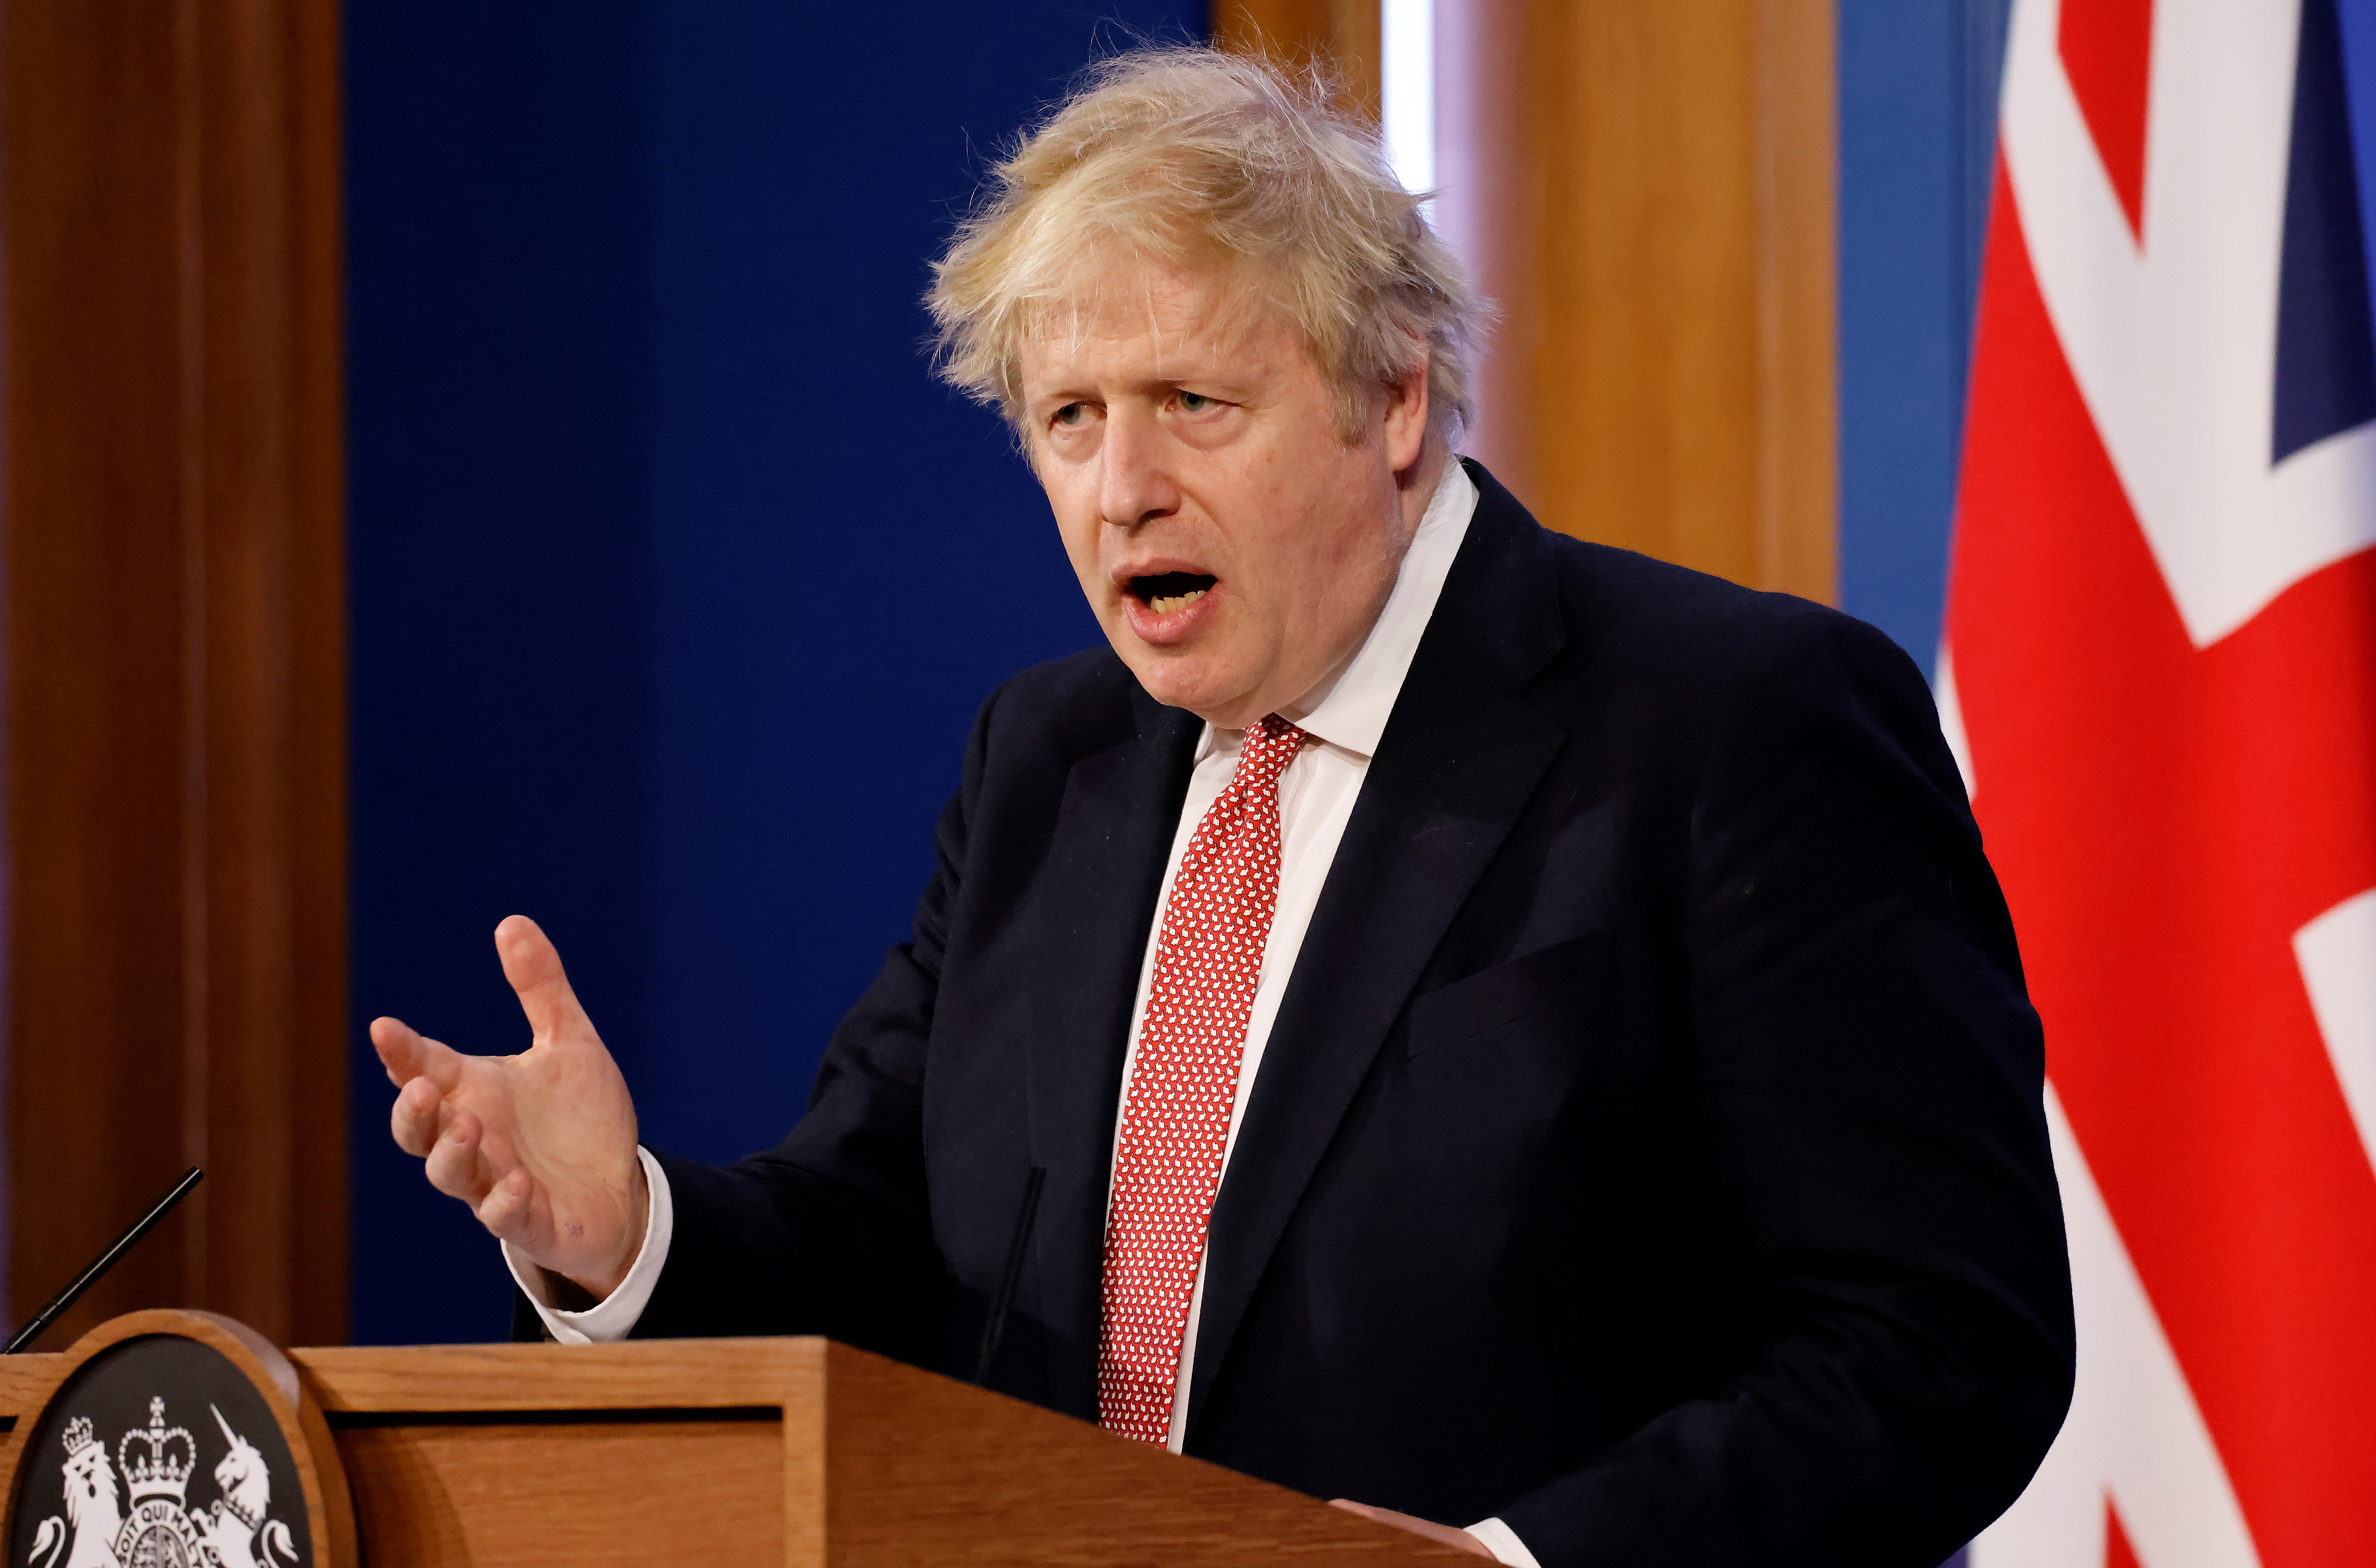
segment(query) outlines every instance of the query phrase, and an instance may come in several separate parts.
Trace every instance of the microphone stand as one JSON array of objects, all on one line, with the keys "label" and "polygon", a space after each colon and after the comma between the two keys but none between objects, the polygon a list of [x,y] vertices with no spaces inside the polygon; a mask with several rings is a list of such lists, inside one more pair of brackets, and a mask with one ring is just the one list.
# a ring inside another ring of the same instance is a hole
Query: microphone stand
[{"label": "microphone stand", "polygon": [[147,1234],[203,1179],[203,1170],[193,1165],[157,1204],[118,1238],[74,1280],[12,1336],[0,1354],[23,1353],[56,1318],[67,1310],[133,1246]]}]

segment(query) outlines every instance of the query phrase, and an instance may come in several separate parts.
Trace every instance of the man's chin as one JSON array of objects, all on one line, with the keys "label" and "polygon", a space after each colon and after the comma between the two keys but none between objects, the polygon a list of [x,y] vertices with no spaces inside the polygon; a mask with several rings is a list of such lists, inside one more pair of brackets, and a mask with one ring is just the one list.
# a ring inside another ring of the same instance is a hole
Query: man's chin
[{"label": "man's chin", "polygon": [[1187,709],[1224,729],[1243,727],[1235,710],[1243,701],[1246,683],[1231,679],[1226,664],[1204,655],[1153,648],[1125,633],[1115,640],[1117,652],[1148,695],[1166,707]]}]

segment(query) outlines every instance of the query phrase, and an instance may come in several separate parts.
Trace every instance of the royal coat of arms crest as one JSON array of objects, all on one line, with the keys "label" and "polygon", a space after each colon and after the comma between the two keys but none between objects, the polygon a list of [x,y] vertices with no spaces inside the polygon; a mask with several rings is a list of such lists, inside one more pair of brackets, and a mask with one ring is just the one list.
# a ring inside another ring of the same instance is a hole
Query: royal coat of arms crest
[{"label": "royal coat of arms crest", "polygon": [[198,1444],[185,1427],[166,1425],[165,1399],[150,1398],[148,1425],[122,1432],[113,1455],[87,1416],[75,1416],[63,1430],[64,1514],[41,1520],[28,1568],[286,1568],[300,1559],[288,1524],[269,1517],[272,1479],[265,1456],[211,1405],[208,1409],[228,1447],[210,1473],[218,1494],[208,1510],[188,1507],[188,1487],[197,1465]]}]

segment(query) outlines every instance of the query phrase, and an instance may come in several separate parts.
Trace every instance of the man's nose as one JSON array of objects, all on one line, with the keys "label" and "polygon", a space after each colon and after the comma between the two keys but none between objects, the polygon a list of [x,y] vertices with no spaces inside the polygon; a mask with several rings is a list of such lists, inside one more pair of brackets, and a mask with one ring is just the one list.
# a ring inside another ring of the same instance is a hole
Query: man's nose
[{"label": "man's nose", "polygon": [[1178,505],[1178,494],[1170,471],[1159,423],[1150,412],[1124,408],[1111,412],[1100,446],[1100,517],[1108,524],[1126,529],[1170,513]]}]

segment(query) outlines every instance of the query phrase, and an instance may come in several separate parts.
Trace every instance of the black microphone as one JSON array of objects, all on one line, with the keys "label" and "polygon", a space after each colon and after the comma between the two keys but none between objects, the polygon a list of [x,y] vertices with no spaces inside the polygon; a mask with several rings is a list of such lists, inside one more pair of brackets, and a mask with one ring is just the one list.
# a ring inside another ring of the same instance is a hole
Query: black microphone
[{"label": "black microphone", "polygon": [[975,1384],[984,1384],[989,1376],[1022,1271],[1046,1172],[1045,1168],[1030,1168],[1002,1281],[993,1300],[980,1343]]},{"label": "black microphone", "polygon": [[22,1353],[64,1313],[118,1262],[120,1258],[170,1212],[203,1178],[202,1169],[193,1165],[176,1182],[171,1190],[149,1210],[100,1254],[74,1281],[45,1305],[11,1337],[0,1354]]}]

